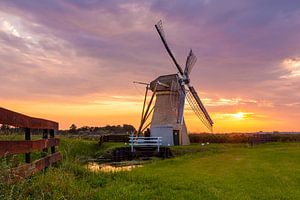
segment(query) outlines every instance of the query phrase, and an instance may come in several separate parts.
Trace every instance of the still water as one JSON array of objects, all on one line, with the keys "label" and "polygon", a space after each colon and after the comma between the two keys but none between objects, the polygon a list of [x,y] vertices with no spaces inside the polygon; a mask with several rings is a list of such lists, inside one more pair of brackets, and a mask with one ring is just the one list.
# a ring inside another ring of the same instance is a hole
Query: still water
[{"label": "still water", "polygon": [[143,165],[135,165],[117,166],[109,164],[100,164],[96,162],[91,162],[87,164],[87,168],[91,171],[96,172],[115,172],[126,171],[130,171],[134,169],[135,168],[143,167]]}]

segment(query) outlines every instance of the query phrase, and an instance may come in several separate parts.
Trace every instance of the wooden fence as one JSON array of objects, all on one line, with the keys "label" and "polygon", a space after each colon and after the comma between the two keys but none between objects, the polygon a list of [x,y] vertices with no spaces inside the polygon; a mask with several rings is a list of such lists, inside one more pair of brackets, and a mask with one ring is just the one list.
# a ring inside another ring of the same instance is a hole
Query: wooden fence
[{"label": "wooden fence", "polygon": [[125,143],[129,142],[129,136],[131,135],[127,134],[107,134],[109,135],[104,135],[100,136],[99,143],[100,146],[103,142],[127,142]]},{"label": "wooden fence", "polygon": [[[48,120],[30,117],[22,114],[5,109],[0,107],[0,124],[3,124],[17,127],[24,128],[25,140],[11,141],[0,141],[0,158],[8,155],[25,154],[25,164],[18,167],[9,169],[9,173],[6,174],[13,180],[23,178],[31,175],[39,171],[44,169],[54,163],[62,159],[60,152],[56,152],[56,147],[59,143],[59,139],[55,138],[54,134],[58,129],[58,123]],[[39,129],[43,130],[42,139],[36,140],[31,140],[31,129]],[[41,151],[41,158],[35,161],[31,161],[31,151]],[[51,150],[49,155],[48,148],[52,149]]]},{"label": "wooden fence", "polygon": [[272,139],[272,134],[265,134],[257,133],[255,134],[254,134],[250,141],[250,144],[253,145],[261,144],[274,141],[273,137]]}]

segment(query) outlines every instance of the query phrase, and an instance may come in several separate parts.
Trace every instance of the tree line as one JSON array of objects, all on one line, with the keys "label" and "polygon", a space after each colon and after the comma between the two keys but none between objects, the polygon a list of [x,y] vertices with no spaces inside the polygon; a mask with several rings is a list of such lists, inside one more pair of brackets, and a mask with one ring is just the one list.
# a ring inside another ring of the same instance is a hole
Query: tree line
[{"label": "tree line", "polygon": [[108,125],[101,127],[95,127],[83,126],[79,128],[74,124],[72,124],[68,130],[60,130],[59,133],[62,134],[66,133],[69,134],[91,135],[113,134],[127,134],[136,133],[136,130],[134,126],[129,124],[117,125]]},{"label": "tree line", "polygon": [[[129,124],[117,125],[108,125],[101,127],[95,127],[83,126],[78,128],[75,124],[73,124],[66,130],[60,130],[59,129],[58,134],[64,134],[85,135],[93,135],[114,134],[127,134],[136,133],[136,130],[134,126]],[[3,124],[0,127],[0,134],[11,134],[22,133],[24,132],[22,128],[14,127]],[[33,130],[32,133],[35,134],[39,134],[42,130]]]}]

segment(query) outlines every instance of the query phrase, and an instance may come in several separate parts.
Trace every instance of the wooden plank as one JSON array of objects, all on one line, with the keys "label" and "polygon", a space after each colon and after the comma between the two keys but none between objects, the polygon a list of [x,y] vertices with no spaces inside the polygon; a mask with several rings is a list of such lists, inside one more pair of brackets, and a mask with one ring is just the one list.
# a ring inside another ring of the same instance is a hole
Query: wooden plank
[{"label": "wooden plank", "polygon": [[133,143],[135,144],[131,144],[131,146],[158,146],[163,144],[161,143]]},{"label": "wooden plank", "polygon": [[[31,137],[30,128],[25,128],[25,139],[26,141],[30,141],[31,139]],[[30,163],[31,161],[31,159],[30,152],[26,153],[25,154],[25,161],[26,163]]]},{"label": "wooden plank", "polygon": [[52,164],[57,162],[62,159],[62,156],[59,151],[55,153],[45,157],[28,164],[25,164],[21,166],[14,168],[10,169],[5,178],[7,181],[8,182],[14,182],[21,179],[32,175],[39,171],[44,169],[44,168],[48,167]]},{"label": "wooden plank", "polygon": [[42,129],[51,129],[58,130],[58,123],[56,122],[44,119],[36,118],[27,116],[23,114],[8,110],[0,107],[0,124],[4,124],[14,126],[23,128]]},{"label": "wooden plank", "polygon": [[0,157],[7,155],[18,154],[23,153],[27,153],[31,152],[35,150],[42,150],[46,148],[57,146],[59,143],[59,139],[55,138],[52,138],[48,139],[44,139],[29,141],[23,141],[25,140],[17,141],[0,141]]},{"label": "wooden plank", "polygon": [[[48,129],[43,129],[42,139],[48,139]],[[48,148],[44,148],[42,152],[41,151],[41,156],[44,157],[48,155]]]}]

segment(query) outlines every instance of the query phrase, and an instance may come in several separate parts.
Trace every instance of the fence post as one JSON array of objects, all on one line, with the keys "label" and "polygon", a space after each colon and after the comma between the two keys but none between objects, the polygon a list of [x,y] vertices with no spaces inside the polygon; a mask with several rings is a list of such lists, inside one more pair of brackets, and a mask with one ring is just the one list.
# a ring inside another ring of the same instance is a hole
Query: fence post
[{"label": "fence post", "polygon": [[[48,129],[43,129],[43,132],[42,139],[48,139]],[[47,156],[48,152],[48,148],[44,148],[41,154],[43,158],[44,157]]]},{"label": "fence post", "polygon": [[131,152],[133,152],[133,136],[131,136],[130,139]]},{"label": "fence post", "polygon": [[[25,128],[25,140],[29,140],[30,142],[31,138],[30,128]],[[30,153],[25,153],[25,161],[26,163],[30,163],[31,161]]]},{"label": "fence post", "polygon": [[157,137],[157,150],[159,153],[160,149],[160,137]]},{"label": "fence post", "polygon": [[[50,129],[50,138],[54,138],[54,129]],[[52,154],[55,153],[55,146],[51,147],[51,152]]]}]

